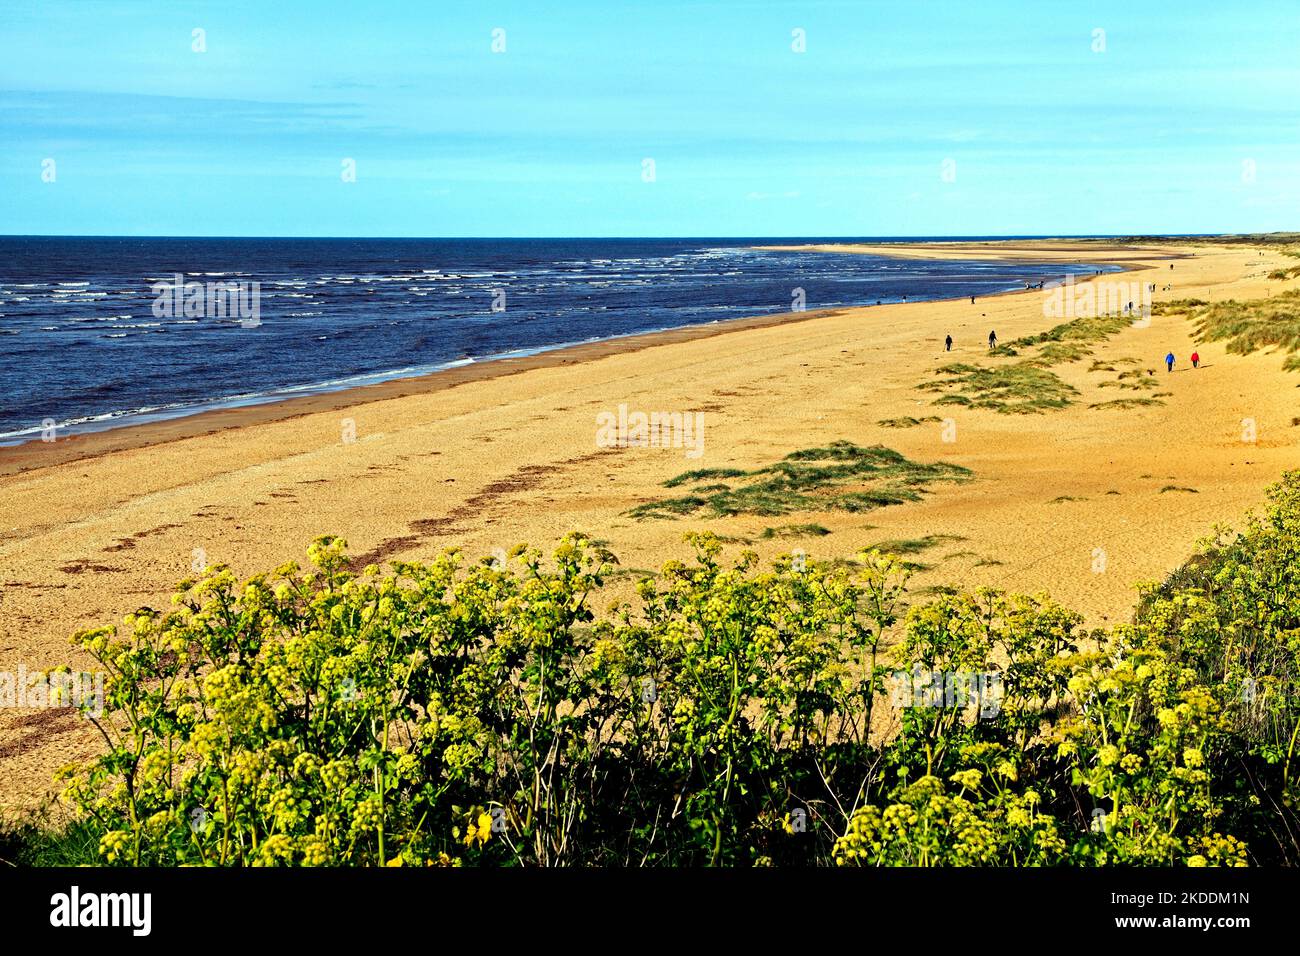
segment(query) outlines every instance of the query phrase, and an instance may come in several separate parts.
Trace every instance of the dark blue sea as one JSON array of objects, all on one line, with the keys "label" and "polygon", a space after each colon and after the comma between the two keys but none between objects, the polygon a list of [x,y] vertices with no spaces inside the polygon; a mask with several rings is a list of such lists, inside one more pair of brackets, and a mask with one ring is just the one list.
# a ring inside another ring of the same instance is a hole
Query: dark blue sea
[{"label": "dark blue sea", "polygon": [[[52,421],[59,435],[187,414],[208,408],[258,403],[637,333],[789,311],[800,288],[808,309],[990,294],[1096,267],[901,260],[851,254],[758,251],[754,244],[807,243],[818,239],[513,239],[465,240],[0,237],[0,445],[33,439]],[[178,274],[184,283],[224,282],[259,283],[257,325],[232,314],[158,314],[159,283],[174,283]]]}]

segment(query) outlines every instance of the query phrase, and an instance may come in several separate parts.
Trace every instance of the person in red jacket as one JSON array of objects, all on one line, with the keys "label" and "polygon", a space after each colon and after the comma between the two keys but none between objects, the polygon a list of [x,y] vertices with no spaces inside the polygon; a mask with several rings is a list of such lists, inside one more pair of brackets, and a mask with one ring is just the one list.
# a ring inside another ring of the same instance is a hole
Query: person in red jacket
[{"label": "person in red jacket", "polygon": [[1199,359],[1199,352],[1194,351],[1191,356],[1191,361],[1194,368],[1198,367]]}]

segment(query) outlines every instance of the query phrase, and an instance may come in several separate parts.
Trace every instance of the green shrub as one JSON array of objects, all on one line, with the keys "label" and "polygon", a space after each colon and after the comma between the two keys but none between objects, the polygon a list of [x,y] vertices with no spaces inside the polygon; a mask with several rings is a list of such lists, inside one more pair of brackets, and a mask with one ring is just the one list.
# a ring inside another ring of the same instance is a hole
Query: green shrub
[{"label": "green shrub", "polygon": [[1300,862],[1296,812],[1300,710],[1294,694],[1300,633],[1300,472],[1273,489],[1268,510],[1237,535],[1219,534],[1163,585],[1145,587],[1132,623],[1084,635],[1080,616],[1045,597],[929,588],[930,601],[907,592],[907,569],[895,558],[868,550],[855,562],[806,563],[788,555],[764,571],[748,551],[727,563],[715,535],[688,534],[696,554],[640,581],[635,602],[594,610],[614,558],[579,534],[567,537],[549,561],[521,546],[504,567],[447,553],[431,563],[349,572],[343,542],[325,537],[311,546],[309,570],[290,565],[239,585],[226,569],[180,587],[172,612],[138,611],[124,625],[76,635],[107,673],[102,756],[65,771],[65,799],[77,822],[65,833],[21,831],[0,842],[0,855],[20,864],[83,861],[88,849],[104,864],[183,865],[1199,865]]}]

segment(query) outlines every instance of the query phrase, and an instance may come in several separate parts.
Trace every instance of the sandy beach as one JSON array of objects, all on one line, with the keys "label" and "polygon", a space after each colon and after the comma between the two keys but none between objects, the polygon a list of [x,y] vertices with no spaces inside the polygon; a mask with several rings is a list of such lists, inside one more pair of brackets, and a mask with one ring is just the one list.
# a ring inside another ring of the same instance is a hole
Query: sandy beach
[{"label": "sandy beach", "polygon": [[[165,607],[173,582],[190,575],[196,556],[249,575],[301,557],[313,536],[343,535],[361,561],[428,558],[453,545],[475,558],[524,541],[547,550],[568,530],[581,529],[604,542],[634,572],[686,554],[682,533],[703,527],[744,542],[766,560],[800,547],[813,559],[845,558],[882,541],[933,537],[913,584],[1047,591],[1099,627],[1127,618],[1138,581],[1158,579],[1178,565],[1217,523],[1237,524],[1285,469],[1300,467],[1294,375],[1283,372],[1279,354],[1227,355],[1220,343],[1197,343],[1185,318],[1158,315],[1096,344],[1088,358],[1053,367],[1080,394],[1068,408],[1030,416],[933,404],[935,394],[920,390],[946,362],[986,362],[989,329],[1004,343],[1055,326],[1044,314],[1044,291],[1030,290],[980,299],[902,304],[767,317],[629,338],[283,403],[220,412],[0,451],[0,671],[78,664],[67,641],[73,631],[117,620],[137,606]],[[971,482],[936,486],[921,500],[862,513],[831,511],[782,516],[637,520],[628,509],[672,494],[662,483],[691,468],[754,468],[835,440],[887,446],[918,462],[949,462],[972,470]],[[1276,252],[1245,246],[1037,242],[815,247],[828,252],[1123,265],[1126,279],[1158,283],[1155,300],[1261,298],[1297,284],[1266,279],[1270,270],[1291,263]],[[0,808],[36,806],[62,763],[94,752],[98,738],[72,711],[0,712]],[[699,458],[680,448],[599,447],[596,418],[620,407],[704,414],[704,441]],[[1165,404],[1121,409],[1088,407],[1119,397],[1093,365],[1127,362],[1156,372]],[[766,529],[809,522],[830,531],[818,537],[762,537]],[[905,416],[948,419],[900,429],[878,423]],[[1255,441],[1242,440],[1245,419],[1254,422]],[[1167,374],[1162,359],[1171,350],[1179,361]],[[1186,358],[1196,347],[1203,361],[1194,371]]]}]

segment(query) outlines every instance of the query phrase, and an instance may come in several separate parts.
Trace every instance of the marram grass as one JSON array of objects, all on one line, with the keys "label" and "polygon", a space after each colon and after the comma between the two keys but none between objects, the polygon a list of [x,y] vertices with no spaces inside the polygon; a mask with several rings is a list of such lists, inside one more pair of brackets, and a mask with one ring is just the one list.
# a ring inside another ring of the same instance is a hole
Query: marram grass
[{"label": "marram grass", "polygon": [[[694,485],[685,495],[646,502],[627,512],[635,518],[669,518],[689,516],[725,517],[739,515],[780,516],[799,512],[833,510],[860,512],[919,499],[937,482],[962,482],[972,477],[969,469],[946,463],[917,463],[882,445],[862,447],[843,440],[827,446],[796,451],[778,462],[750,471],[735,469],[710,469],[685,472],[664,483],[671,488]],[[731,480],[722,486],[710,480],[723,474]]]},{"label": "marram grass", "polygon": [[987,409],[1003,414],[1035,414],[1068,407],[1078,392],[1051,371],[1029,362],[987,367],[961,363],[942,366],[937,373],[943,378],[917,387],[930,392],[941,393],[935,404]]},{"label": "marram grass", "polygon": [[[990,356],[996,358],[1017,357],[1019,361],[988,366],[960,363],[943,366],[936,372],[943,378],[917,386],[926,391],[943,393],[933,404],[985,409],[1004,414],[1036,414],[1065,408],[1072,405],[1079,392],[1050,370],[1052,366],[1076,362],[1090,355],[1093,346],[1132,324],[1134,318],[1126,313],[1074,318],[1041,333],[1022,337],[991,350]],[[878,423],[888,427],[905,427],[918,419],[893,419]],[[1115,371],[1112,366],[1094,361],[1091,370]]]},{"label": "marram grass", "polygon": [[1269,298],[1242,301],[1232,300],[1210,303],[1188,299],[1171,311],[1186,315],[1195,325],[1198,337],[1205,341],[1224,341],[1230,354],[1247,355],[1266,349],[1279,350],[1287,355],[1283,368],[1290,370],[1300,369],[1300,327],[1300,289],[1293,289]]}]

